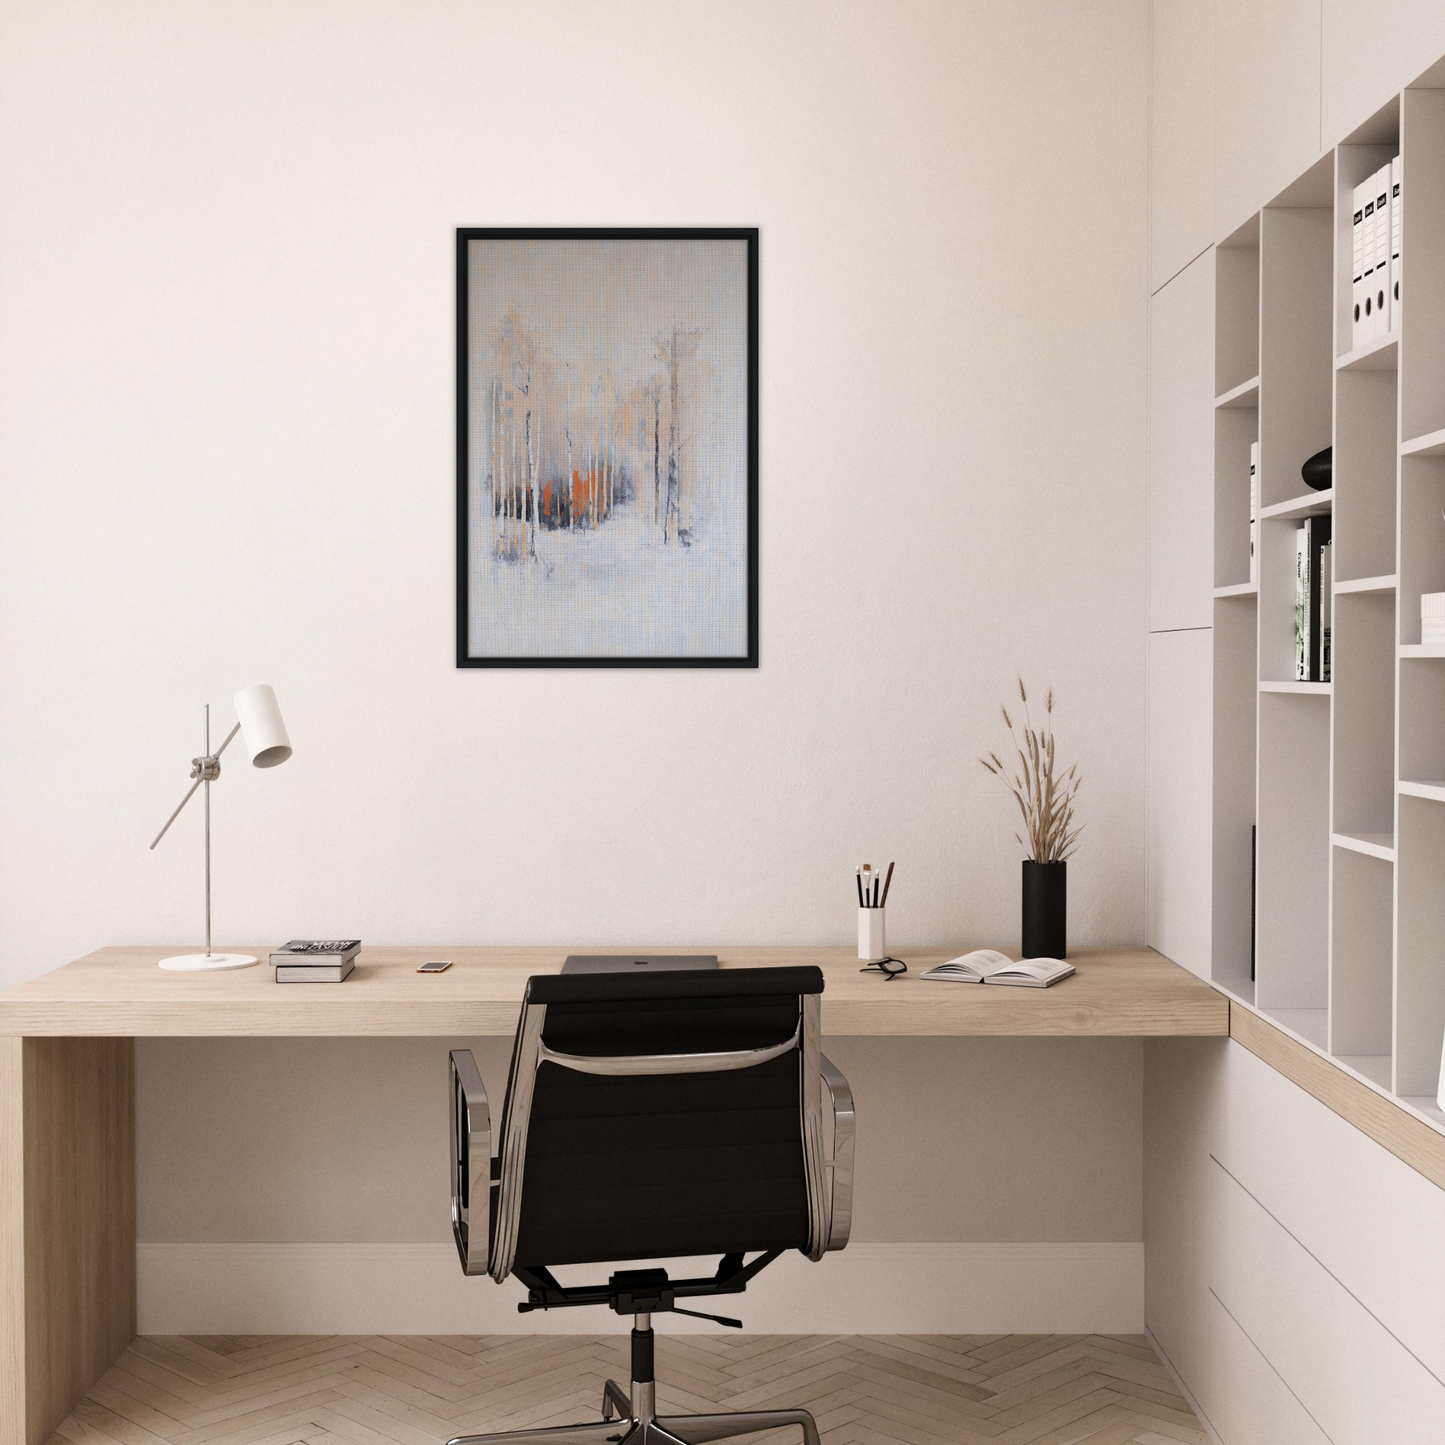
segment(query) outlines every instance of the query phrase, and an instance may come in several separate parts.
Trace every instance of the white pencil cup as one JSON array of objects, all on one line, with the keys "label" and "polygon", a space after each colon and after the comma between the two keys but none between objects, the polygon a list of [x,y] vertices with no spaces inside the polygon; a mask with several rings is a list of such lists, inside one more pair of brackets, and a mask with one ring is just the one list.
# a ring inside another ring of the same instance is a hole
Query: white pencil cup
[{"label": "white pencil cup", "polygon": [[858,908],[858,958],[870,962],[887,958],[885,939],[885,909],[881,907],[873,908]]}]

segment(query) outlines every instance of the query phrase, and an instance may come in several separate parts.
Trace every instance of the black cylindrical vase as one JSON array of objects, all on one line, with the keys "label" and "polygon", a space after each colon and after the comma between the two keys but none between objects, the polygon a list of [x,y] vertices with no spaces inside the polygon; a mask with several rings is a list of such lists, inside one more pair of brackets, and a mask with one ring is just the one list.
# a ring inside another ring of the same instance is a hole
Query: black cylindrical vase
[{"label": "black cylindrical vase", "polygon": [[1043,863],[1026,859],[1022,865],[1022,952],[1025,958],[1050,957],[1061,959],[1066,958],[1067,865],[1064,861]]}]

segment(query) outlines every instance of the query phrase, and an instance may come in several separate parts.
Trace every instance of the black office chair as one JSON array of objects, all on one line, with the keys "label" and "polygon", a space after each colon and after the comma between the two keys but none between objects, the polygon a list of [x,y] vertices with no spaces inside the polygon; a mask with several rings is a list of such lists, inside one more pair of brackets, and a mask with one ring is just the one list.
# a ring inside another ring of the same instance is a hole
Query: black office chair
[{"label": "black office chair", "polygon": [[[695,1445],[789,1425],[800,1425],[806,1445],[820,1445],[815,1421],[804,1409],[656,1417],[652,1314],[671,1310],[741,1328],[741,1322],[681,1308],[677,1301],[740,1292],[764,1267],[792,1248],[815,1260],[846,1245],[851,1223],[854,1115],[848,1082],[819,1051],[822,973],[812,966],[687,972],[532,977],[528,984],[514,1045],[497,1158],[493,1158],[488,1100],[470,1051],[451,1052],[453,1232],[465,1274],[515,1275],[529,1292],[519,1311],[599,1304],[633,1316],[630,1392],[607,1380],[600,1422],[457,1438],[450,1445]],[[562,1286],[550,1271],[555,1266],[713,1255],[721,1256],[713,1275],[675,1280],[657,1267],[616,1270],[605,1284]]]}]

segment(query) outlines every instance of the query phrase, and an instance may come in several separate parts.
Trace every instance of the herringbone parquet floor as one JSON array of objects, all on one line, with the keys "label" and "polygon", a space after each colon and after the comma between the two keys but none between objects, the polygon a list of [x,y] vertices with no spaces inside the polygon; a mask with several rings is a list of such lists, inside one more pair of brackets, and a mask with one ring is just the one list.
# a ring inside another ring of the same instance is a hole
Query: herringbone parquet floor
[{"label": "herringbone parquet floor", "polygon": [[[434,1445],[455,1435],[588,1421],[598,1418],[604,1379],[627,1380],[627,1342],[625,1330],[613,1336],[138,1338],[51,1439],[73,1445]],[[657,1348],[658,1414],[802,1406],[814,1411],[825,1445],[1174,1445],[1208,1445],[1208,1438],[1143,1336],[853,1336],[659,1335]],[[796,1430],[752,1438],[770,1445],[797,1445]]]}]

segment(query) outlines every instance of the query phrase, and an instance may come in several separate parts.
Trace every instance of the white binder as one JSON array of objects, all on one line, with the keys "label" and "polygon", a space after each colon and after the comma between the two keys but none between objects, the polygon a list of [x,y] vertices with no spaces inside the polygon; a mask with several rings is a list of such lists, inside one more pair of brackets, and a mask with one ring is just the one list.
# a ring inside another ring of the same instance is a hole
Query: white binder
[{"label": "white binder", "polygon": [[1364,272],[1366,264],[1366,228],[1364,222],[1364,212],[1369,186],[1367,181],[1354,186],[1353,193],[1352,227],[1351,350],[1359,346],[1365,341],[1365,314],[1364,307],[1365,291]]},{"label": "white binder", "polygon": [[1398,155],[1391,161],[1390,214],[1391,221],[1390,302],[1390,329],[1394,331],[1400,328],[1400,294],[1402,215],[1402,158]]},{"label": "white binder", "polygon": [[1372,341],[1375,333],[1374,318],[1374,297],[1375,285],[1374,272],[1376,241],[1375,208],[1375,185],[1376,175],[1372,175],[1364,181],[1363,238],[1363,307],[1361,327],[1361,343]]},{"label": "white binder", "polygon": [[1374,338],[1383,338],[1389,332],[1390,264],[1391,233],[1390,217],[1391,166],[1387,163],[1376,173],[1374,185],[1376,233],[1374,283]]}]

